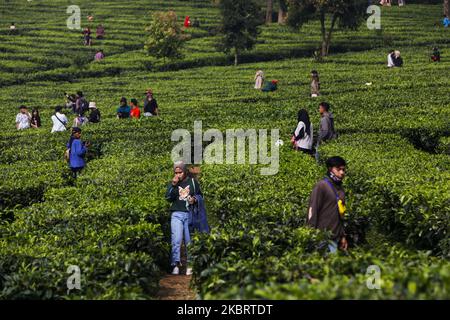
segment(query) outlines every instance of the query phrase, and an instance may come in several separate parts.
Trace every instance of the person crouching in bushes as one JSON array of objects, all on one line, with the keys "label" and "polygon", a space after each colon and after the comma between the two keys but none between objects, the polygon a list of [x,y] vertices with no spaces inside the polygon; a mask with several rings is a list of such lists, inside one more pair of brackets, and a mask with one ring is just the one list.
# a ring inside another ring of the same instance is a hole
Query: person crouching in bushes
[{"label": "person crouching in bushes", "polygon": [[134,98],[130,100],[131,109],[130,114],[131,118],[135,119],[139,119],[140,117],[140,110],[138,105],[138,101]]},{"label": "person crouching in bushes", "polygon": [[315,70],[314,69],[311,73],[311,97],[318,97],[320,88],[319,76],[318,72]]},{"label": "person crouching in bushes", "polygon": [[263,86],[264,82],[264,72],[262,70],[258,70],[255,75],[254,80],[255,80],[255,84],[254,88],[258,90],[261,90]]},{"label": "person crouching in bushes", "polygon": [[170,207],[171,217],[171,260],[172,274],[179,275],[181,264],[181,245],[184,235],[184,241],[186,249],[187,263],[186,275],[192,274],[192,270],[189,266],[190,258],[188,249],[190,241],[189,221],[190,217],[190,206],[194,205],[197,201],[196,195],[202,195],[202,193],[198,181],[188,175],[188,170],[184,162],[179,161],[174,164],[174,176],[171,182],[168,186],[165,198],[171,203]]},{"label": "person crouching in bushes", "polygon": [[89,142],[81,142],[81,129],[77,127],[72,128],[72,133],[70,138],[66,146],[66,154],[68,154],[69,166],[72,172],[74,178],[76,178],[78,173],[85,167],[85,162],[84,158],[86,154],[87,150],[90,144]]},{"label": "person crouching in bushes", "polygon": [[90,111],[88,121],[91,123],[99,123],[101,115],[100,112],[96,106],[96,103],[94,102],[90,102],[89,105],[89,109]]},{"label": "person crouching in bushes", "polygon": [[434,47],[433,50],[431,57],[431,60],[434,62],[440,62],[440,53],[438,48],[436,47]]},{"label": "person crouching in bushes", "polygon": [[80,127],[84,125],[88,122],[88,118],[84,116],[84,112],[80,112],[74,119],[73,123],[73,127]]},{"label": "person crouching in bushes", "polygon": [[131,117],[130,116],[130,111],[131,109],[129,105],[128,107],[127,100],[125,97],[122,97],[120,101],[120,105],[118,109],[117,110],[117,118],[122,119]]},{"label": "person crouching in bushes", "polygon": [[332,235],[332,239],[328,245],[329,251],[332,253],[336,252],[338,248],[342,250],[347,250],[348,245],[344,228],[343,219],[346,210],[345,205],[345,194],[342,183],[346,173],[346,162],[343,158],[336,156],[326,160],[327,172],[326,176],[315,185],[310,196],[306,223],[309,226],[318,229],[331,231]]},{"label": "person crouching in bushes", "polygon": [[312,149],[313,141],[313,127],[310,121],[308,112],[304,109],[299,110],[297,119],[298,123],[296,128],[291,139],[291,143],[293,144],[294,149],[312,155],[313,153]]},{"label": "person crouching in bushes", "polygon": [[32,128],[37,128],[41,127],[41,121],[39,111],[37,108],[33,108],[32,110],[30,124]]},{"label": "person crouching in bushes", "polygon": [[401,56],[400,51],[397,50],[395,51],[394,52],[393,62],[395,67],[402,67],[403,65],[403,60]]},{"label": "person crouching in bushes", "polygon": [[95,62],[96,61],[99,61],[105,58],[105,56],[102,49],[99,49],[96,53],[94,57]]},{"label": "person crouching in bushes", "polygon": [[144,116],[146,117],[157,116],[159,115],[159,111],[158,104],[155,98],[154,97],[152,89],[148,88],[146,92],[146,97],[144,101]]},{"label": "person crouching in bushes", "polygon": [[266,84],[262,90],[264,92],[272,92],[277,90],[278,88],[277,89],[278,80],[273,80],[270,82],[266,83]]}]

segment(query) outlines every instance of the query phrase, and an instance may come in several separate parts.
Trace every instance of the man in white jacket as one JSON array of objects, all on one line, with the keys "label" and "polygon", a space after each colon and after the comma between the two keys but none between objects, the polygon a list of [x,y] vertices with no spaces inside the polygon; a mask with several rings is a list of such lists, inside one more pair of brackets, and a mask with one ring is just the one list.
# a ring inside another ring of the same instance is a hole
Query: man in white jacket
[{"label": "man in white jacket", "polygon": [[55,113],[51,118],[53,125],[51,132],[51,133],[65,131],[66,129],[66,125],[68,124],[68,120],[66,116],[65,115],[61,113],[62,108],[61,106],[57,106],[55,109]]}]

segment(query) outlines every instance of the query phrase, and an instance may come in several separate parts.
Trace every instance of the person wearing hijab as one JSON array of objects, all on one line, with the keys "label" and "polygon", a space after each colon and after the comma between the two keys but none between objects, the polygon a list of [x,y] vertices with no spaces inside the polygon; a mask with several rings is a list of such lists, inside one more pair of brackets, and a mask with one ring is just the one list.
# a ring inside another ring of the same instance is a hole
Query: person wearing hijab
[{"label": "person wearing hijab", "polygon": [[262,70],[258,70],[255,75],[255,79],[254,77],[255,82],[255,86],[254,88],[259,90],[262,89],[264,81],[264,74]]},{"label": "person wearing hijab", "polygon": [[174,163],[174,176],[171,182],[168,186],[165,198],[171,203],[170,207],[171,217],[171,260],[172,274],[177,275],[179,274],[181,265],[181,246],[184,235],[184,241],[186,248],[187,264],[186,275],[192,274],[192,268],[189,267],[190,259],[188,248],[190,241],[190,233],[189,229],[190,211],[191,207],[197,202],[196,195],[202,195],[199,183],[189,175],[187,167],[185,163],[180,161]]},{"label": "person wearing hijab", "polygon": [[311,97],[318,97],[319,95],[320,86],[319,75],[317,71],[315,70],[314,69],[311,73]]},{"label": "person wearing hijab", "polygon": [[300,109],[298,113],[297,118],[297,126],[294,132],[291,140],[295,149],[302,152],[312,155],[313,133],[313,127],[310,121],[308,112],[304,109]]}]

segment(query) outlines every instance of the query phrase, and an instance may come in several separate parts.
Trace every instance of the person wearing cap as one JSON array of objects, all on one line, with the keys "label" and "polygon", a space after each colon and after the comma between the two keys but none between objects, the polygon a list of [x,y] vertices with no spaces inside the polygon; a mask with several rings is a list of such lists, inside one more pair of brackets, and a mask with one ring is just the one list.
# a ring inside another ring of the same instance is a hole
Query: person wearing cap
[{"label": "person wearing cap", "polygon": [[347,250],[348,246],[345,233],[343,221],[343,217],[345,213],[345,193],[342,185],[346,172],[346,161],[338,156],[329,158],[326,162],[327,170],[326,176],[315,185],[310,196],[307,217],[307,224],[308,226],[322,230],[330,231],[332,236],[330,243],[328,245],[329,251],[334,253],[339,248],[343,250]]},{"label": "person wearing cap", "polygon": [[149,88],[146,92],[146,97],[144,101],[144,116],[146,117],[157,116],[159,115],[159,111],[157,102],[153,95],[153,91]]},{"label": "person wearing cap", "polygon": [[51,118],[53,125],[51,132],[52,133],[57,132],[66,131],[66,125],[68,124],[68,120],[66,116],[60,111],[62,111],[62,107],[58,105],[55,109],[55,113],[54,114]]},{"label": "person wearing cap", "polygon": [[128,106],[127,101],[128,100],[124,97],[122,97],[120,101],[120,105],[118,109],[117,110],[117,118],[122,119],[131,117],[130,116],[130,106]]},{"label": "person wearing cap", "polygon": [[100,112],[96,106],[96,103],[94,102],[90,102],[89,105],[90,115],[89,113],[88,121],[92,123],[99,123],[101,115]]},{"label": "person wearing cap", "polygon": [[131,118],[138,119],[140,118],[140,110],[138,106],[138,101],[134,98],[130,100],[131,108],[130,114]]},{"label": "person wearing cap", "polygon": [[180,255],[181,245],[184,235],[184,242],[186,247],[187,263],[188,264],[186,274],[190,275],[193,270],[189,267],[190,259],[188,248],[190,242],[189,221],[190,206],[194,205],[197,202],[196,195],[203,196],[198,181],[190,176],[187,168],[184,162],[180,161],[175,163],[173,168],[174,172],[174,176],[170,184],[168,185],[165,197],[167,201],[171,203],[170,207],[171,217],[171,243],[172,247],[171,252],[171,258],[172,274],[179,274],[179,269],[181,265],[181,259]]},{"label": "person wearing cap", "polygon": [[86,154],[87,150],[89,146],[89,142],[85,142],[85,143],[81,141],[81,129],[77,127],[73,127],[71,137],[66,145],[69,155],[69,166],[72,172],[74,178],[76,178],[78,173],[86,166],[84,158]]},{"label": "person wearing cap", "polygon": [[28,111],[28,109],[26,106],[22,105],[19,108],[19,112],[16,116],[16,122],[15,120],[17,130],[21,130],[30,128],[30,124],[32,116],[31,115]]},{"label": "person wearing cap", "polygon": [[276,91],[277,89],[278,80],[273,80],[270,82],[266,83],[266,84],[262,90],[264,92],[269,92]]}]

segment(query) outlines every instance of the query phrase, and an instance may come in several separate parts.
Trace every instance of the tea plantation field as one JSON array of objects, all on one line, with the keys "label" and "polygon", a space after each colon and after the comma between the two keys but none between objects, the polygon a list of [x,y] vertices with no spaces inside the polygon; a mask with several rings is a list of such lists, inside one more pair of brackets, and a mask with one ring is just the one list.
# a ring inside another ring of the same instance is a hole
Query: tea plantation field
[{"label": "tea plantation field", "polygon": [[[363,26],[356,32],[336,31],[330,54],[323,63],[315,62],[310,56],[320,43],[319,23],[309,23],[297,32],[276,24],[264,26],[255,49],[245,54],[239,67],[231,66],[233,59],[214,50],[219,13],[211,1],[119,1],[76,1],[82,11],[82,27],[87,26],[87,13],[95,15],[91,28],[102,22],[106,29],[106,39],[84,48],[80,31],[66,28],[68,1],[2,1],[0,5],[0,299],[155,299],[160,279],[169,271],[170,219],[164,190],[172,177],[171,134],[174,129],[194,130],[194,121],[202,119],[203,129],[280,129],[280,171],[274,176],[260,176],[260,165],[202,164],[200,178],[212,230],[210,235],[195,235],[192,246],[194,275],[191,284],[200,299],[450,299],[450,31],[440,27],[441,6],[428,5],[382,8],[382,31],[371,31]],[[330,255],[316,248],[326,235],[304,227],[308,198],[314,183],[324,176],[324,164],[290,149],[289,141],[299,107],[308,110],[316,133],[319,125],[318,102],[309,97],[310,71],[314,69],[320,72],[322,100],[331,103],[339,139],[320,147],[321,159],[338,154],[348,160],[348,174],[345,183],[349,213],[346,224],[349,230],[366,230],[366,241],[358,241],[346,252]],[[72,180],[62,154],[70,132],[50,134],[53,108],[65,102],[63,92],[73,93],[79,90],[98,105],[103,121],[83,127],[83,139],[92,141],[86,168],[76,181]],[[164,63],[146,55],[143,48],[150,11],[175,9],[181,24],[185,15],[200,19],[200,27],[186,30],[192,37],[183,49],[184,59]],[[147,87],[153,88],[162,116],[122,122],[114,117],[121,96],[142,100]],[[13,124],[20,104],[40,108],[42,128],[18,131]],[[269,79],[279,79],[279,90],[268,95],[253,89],[253,76],[261,68]],[[81,267],[81,290],[67,291],[68,266]],[[387,50],[400,49],[404,60],[404,68],[386,69]],[[381,289],[368,289],[366,270],[373,264],[381,270]],[[433,46],[441,48],[442,62],[430,63],[428,54]],[[100,62],[92,62],[97,48],[103,48],[106,58]],[[10,35],[8,27],[14,20],[19,34]]]}]

